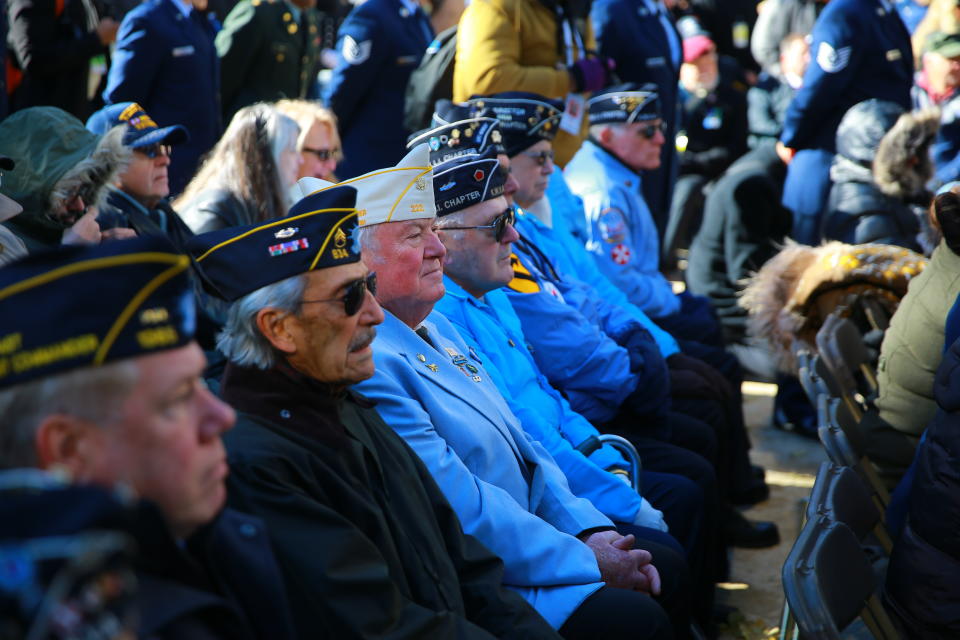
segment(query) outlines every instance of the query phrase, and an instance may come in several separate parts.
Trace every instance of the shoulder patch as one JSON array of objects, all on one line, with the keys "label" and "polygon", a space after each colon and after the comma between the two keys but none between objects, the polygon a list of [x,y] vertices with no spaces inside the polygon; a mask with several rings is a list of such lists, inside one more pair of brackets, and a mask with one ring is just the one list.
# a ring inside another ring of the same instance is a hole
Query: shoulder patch
[{"label": "shoulder patch", "polygon": [[372,46],[372,41],[368,40],[358,43],[351,35],[345,35],[343,41],[341,52],[342,57],[348,64],[353,65],[361,64],[369,58]]},{"label": "shoulder patch", "polygon": [[614,207],[610,207],[601,211],[598,217],[598,230],[603,240],[608,243],[615,244],[622,243],[626,236],[627,227],[625,218],[621,210]]},{"label": "shoulder patch", "polygon": [[852,50],[852,46],[841,47],[840,49],[836,49],[826,41],[820,43],[816,56],[817,63],[826,73],[836,73],[844,69],[848,64]]}]

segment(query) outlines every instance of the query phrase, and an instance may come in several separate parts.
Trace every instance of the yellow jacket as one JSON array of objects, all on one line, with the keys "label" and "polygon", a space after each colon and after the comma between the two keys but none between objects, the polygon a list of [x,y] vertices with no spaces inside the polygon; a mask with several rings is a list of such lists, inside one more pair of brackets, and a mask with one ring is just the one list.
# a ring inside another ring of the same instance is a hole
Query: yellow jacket
[{"label": "yellow jacket", "polygon": [[[568,71],[566,56],[562,56],[558,48],[559,31],[555,14],[537,0],[473,0],[466,9],[459,23],[453,83],[453,100],[461,103],[474,95],[487,95],[508,91],[526,91],[561,100],[574,88]],[[580,136],[572,136],[561,130],[554,143],[558,164],[563,165],[573,156],[585,136],[587,125],[584,117]],[[588,50],[596,49],[593,34],[588,21],[585,27],[585,45]],[[583,58],[583,54],[574,44],[572,60]]]}]

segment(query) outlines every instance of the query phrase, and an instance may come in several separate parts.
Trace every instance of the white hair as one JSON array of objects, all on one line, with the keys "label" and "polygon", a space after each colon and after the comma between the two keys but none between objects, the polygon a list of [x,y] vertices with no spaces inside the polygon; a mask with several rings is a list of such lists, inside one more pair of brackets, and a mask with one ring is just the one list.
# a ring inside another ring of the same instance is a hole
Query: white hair
[{"label": "white hair", "polygon": [[306,287],[306,274],[299,274],[263,287],[233,302],[228,308],[224,327],[217,337],[217,347],[227,359],[239,365],[268,369],[278,363],[278,352],[258,328],[256,320],[258,312],[265,308],[273,308],[293,314],[297,313]]},{"label": "white hair", "polygon": [[38,466],[35,441],[37,429],[46,417],[58,414],[68,415],[105,428],[121,419],[123,405],[139,379],[139,368],[134,359],[126,359],[101,366],[83,368],[25,383],[0,391],[0,413],[3,417],[3,426],[0,430],[0,469],[7,469]]}]

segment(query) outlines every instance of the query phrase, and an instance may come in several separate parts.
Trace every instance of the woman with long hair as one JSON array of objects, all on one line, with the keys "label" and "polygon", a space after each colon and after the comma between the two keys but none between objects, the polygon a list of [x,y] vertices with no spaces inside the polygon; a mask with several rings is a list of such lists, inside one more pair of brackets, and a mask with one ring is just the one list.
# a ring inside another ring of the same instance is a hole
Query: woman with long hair
[{"label": "woman with long hair", "polygon": [[285,215],[291,203],[290,189],[296,183],[301,158],[296,146],[300,130],[294,120],[264,102],[241,108],[235,115],[223,136],[205,159],[200,169],[173,205],[193,232],[201,233],[226,227],[254,223]]}]

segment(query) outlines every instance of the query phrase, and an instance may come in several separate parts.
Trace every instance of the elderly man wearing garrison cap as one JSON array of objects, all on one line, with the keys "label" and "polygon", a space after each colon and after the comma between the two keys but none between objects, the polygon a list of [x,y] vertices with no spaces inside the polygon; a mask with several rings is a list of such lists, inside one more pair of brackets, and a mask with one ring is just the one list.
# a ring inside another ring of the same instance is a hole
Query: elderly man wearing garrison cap
[{"label": "elderly man wearing garrison cap", "polygon": [[[461,528],[460,522],[426,468],[405,443],[380,419],[371,402],[347,387],[374,374],[371,344],[384,315],[373,297],[378,276],[365,267],[350,238],[360,219],[369,214],[355,208],[356,190],[345,185],[305,197],[283,218],[259,225],[224,229],[196,237],[191,248],[209,292],[231,303],[218,346],[229,361],[221,386],[222,396],[241,412],[238,426],[226,441],[231,465],[230,500],[236,507],[263,517],[284,572],[299,636],[424,638],[556,638],[556,633],[518,596],[502,587],[503,563]],[[394,178],[384,196],[399,202],[404,188],[420,194],[425,188],[430,168],[400,166],[383,172]]]},{"label": "elderly man wearing garrison cap", "polygon": [[[421,457],[458,513],[466,531],[477,537],[505,560],[504,584],[520,593],[565,637],[620,634],[645,629],[651,637],[665,637],[671,627],[660,607],[643,594],[603,587],[602,579],[610,586],[658,592],[659,577],[646,552],[631,549],[633,538],[612,532],[612,522],[587,501],[571,493],[562,471],[542,446],[522,430],[483,366],[483,357],[467,346],[444,317],[430,311],[444,292],[443,269],[444,249],[432,227],[438,204],[491,211],[491,206],[504,208],[502,172],[495,157],[463,156],[450,161],[459,171],[439,189],[431,174],[426,144],[413,149],[401,164],[413,170],[403,177],[388,168],[346,181],[359,190],[358,205],[364,212],[360,240],[366,265],[381,274],[377,297],[387,311],[374,353],[376,373],[356,387],[377,402],[378,411]],[[304,191],[333,189],[329,183],[304,178],[299,184]],[[597,477],[609,476],[608,490],[632,493],[631,489],[598,469]],[[641,500],[633,492],[631,517]],[[491,224],[513,233],[506,221]]]},{"label": "elderly man wearing garrison cap", "polygon": [[[228,472],[221,434],[234,424],[234,412],[206,389],[201,378],[205,358],[193,338],[195,322],[187,256],[176,254],[166,239],[142,238],[90,248],[71,247],[29,256],[0,270],[0,465],[0,469],[32,467],[62,472],[77,485],[106,487],[123,484],[160,509],[144,505],[126,527],[122,509],[105,494],[77,491],[47,512],[26,508],[2,524],[5,538],[67,535],[82,529],[116,529],[133,534],[140,552],[135,562],[140,617],[137,631],[140,638],[293,638],[282,581],[259,519],[222,509],[226,495],[224,479]],[[121,579],[115,574],[84,595],[79,593],[68,613],[72,621],[113,591],[108,582]],[[50,477],[33,484],[49,488],[52,497],[66,495]]]}]

